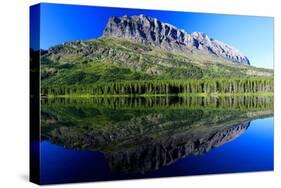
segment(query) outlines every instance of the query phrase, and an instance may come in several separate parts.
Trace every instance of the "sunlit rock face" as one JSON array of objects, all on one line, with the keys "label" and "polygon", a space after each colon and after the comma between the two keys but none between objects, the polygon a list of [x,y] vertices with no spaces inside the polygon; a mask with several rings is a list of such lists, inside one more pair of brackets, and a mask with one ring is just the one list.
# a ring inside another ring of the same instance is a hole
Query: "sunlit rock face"
[{"label": "sunlit rock face", "polygon": [[151,45],[159,47],[170,51],[181,52],[189,52],[201,54],[207,54],[222,57],[227,59],[241,64],[250,65],[249,59],[236,49],[222,42],[209,37],[205,34],[200,32],[194,32],[191,34],[170,24],[161,22],[160,20],[143,15],[139,15],[135,16],[125,16],[119,17],[111,16],[104,30],[103,36],[107,36],[121,38],[125,38],[136,42],[140,42],[146,45]]}]

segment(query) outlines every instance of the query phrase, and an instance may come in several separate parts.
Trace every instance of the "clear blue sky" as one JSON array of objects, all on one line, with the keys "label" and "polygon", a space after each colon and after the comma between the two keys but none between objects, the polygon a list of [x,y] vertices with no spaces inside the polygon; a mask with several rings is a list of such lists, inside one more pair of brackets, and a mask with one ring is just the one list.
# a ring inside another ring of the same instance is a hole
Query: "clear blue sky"
[{"label": "clear blue sky", "polygon": [[110,16],[136,15],[143,14],[148,16],[155,17],[162,21],[173,25],[190,33],[196,31],[204,32],[210,37],[220,40],[238,49],[249,58],[252,65],[259,67],[273,68],[273,18],[266,17],[244,16],[238,16],[215,14],[209,14],[167,11],[145,10],[134,9],[116,8],[70,5],[46,4],[41,4],[41,48],[46,49],[54,45],[60,44],[64,42],[75,40],[93,39],[101,36],[104,28]]}]

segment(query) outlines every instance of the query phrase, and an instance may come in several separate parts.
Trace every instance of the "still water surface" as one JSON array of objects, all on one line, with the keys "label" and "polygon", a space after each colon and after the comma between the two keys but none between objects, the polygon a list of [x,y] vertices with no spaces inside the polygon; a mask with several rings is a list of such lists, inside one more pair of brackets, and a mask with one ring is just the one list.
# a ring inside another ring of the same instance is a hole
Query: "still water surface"
[{"label": "still water surface", "polygon": [[162,177],[222,173],[273,170],[273,99],[269,97],[225,97],[221,98],[191,97],[182,98],[176,97],[158,97],[154,98],[127,98],[79,100],[62,99],[42,101],[42,106],[41,177],[42,184],[61,183],[84,181],[93,181],[140,178]]}]

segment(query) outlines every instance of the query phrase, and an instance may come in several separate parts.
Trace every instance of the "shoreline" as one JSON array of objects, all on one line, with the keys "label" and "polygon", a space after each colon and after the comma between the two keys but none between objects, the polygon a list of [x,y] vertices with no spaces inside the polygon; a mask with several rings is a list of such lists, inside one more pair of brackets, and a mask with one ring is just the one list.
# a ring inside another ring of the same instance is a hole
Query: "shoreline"
[{"label": "shoreline", "polygon": [[80,94],[73,94],[61,95],[57,95],[41,96],[41,99],[58,98],[120,98],[118,97],[123,98],[145,97],[143,98],[149,97],[147,98],[154,97],[239,97],[248,96],[267,97],[272,97],[274,96],[274,92],[260,92],[256,93],[189,93],[169,94],[136,94],[132,95],[128,94],[120,95],[108,95],[110,94],[102,95]]}]

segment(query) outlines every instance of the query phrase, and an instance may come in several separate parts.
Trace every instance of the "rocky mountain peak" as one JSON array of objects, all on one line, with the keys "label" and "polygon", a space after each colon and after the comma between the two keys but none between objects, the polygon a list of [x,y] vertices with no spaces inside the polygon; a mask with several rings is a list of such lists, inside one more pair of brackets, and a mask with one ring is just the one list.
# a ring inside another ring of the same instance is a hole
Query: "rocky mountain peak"
[{"label": "rocky mountain peak", "polygon": [[119,17],[114,16],[110,17],[106,26],[103,33],[103,36],[107,36],[120,38],[124,38],[147,45],[151,45],[157,47],[159,47],[166,50],[184,53],[187,52],[195,52],[199,54],[204,54],[217,56],[225,58],[234,62],[243,64],[250,65],[250,62],[247,57],[237,50],[229,45],[217,40],[211,38],[207,36],[207,34],[200,32],[194,32],[191,34],[170,24],[159,21],[161,20],[140,14],[142,15],[127,16],[127,15]]}]

